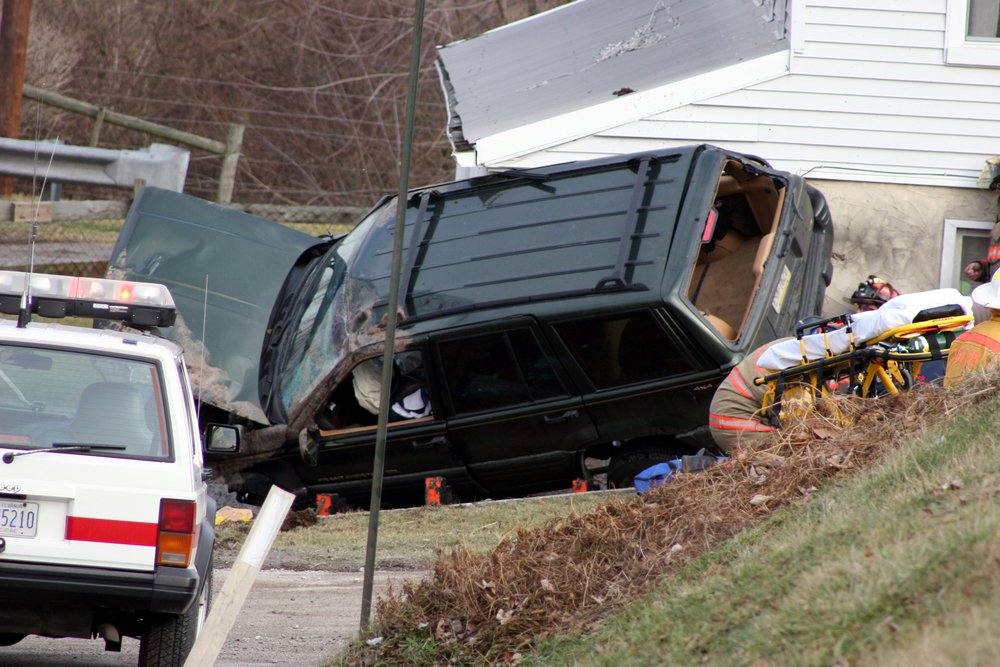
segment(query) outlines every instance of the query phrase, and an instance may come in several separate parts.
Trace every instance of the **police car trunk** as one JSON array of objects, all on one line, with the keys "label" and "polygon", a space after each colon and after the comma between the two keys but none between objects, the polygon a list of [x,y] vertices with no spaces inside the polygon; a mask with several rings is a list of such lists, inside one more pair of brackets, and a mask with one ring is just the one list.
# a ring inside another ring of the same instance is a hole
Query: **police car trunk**
[{"label": "police car trunk", "polygon": [[[28,322],[19,303],[24,290],[24,274],[0,271],[0,312],[21,314],[21,321],[0,320],[0,644],[16,641],[24,634],[78,637],[104,636],[113,650],[122,635],[139,635],[144,612],[179,614],[196,602],[200,574],[210,568],[211,536],[205,514],[210,511],[202,477],[202,459],[193,404],[179,347],[151,335]],[[161,324],[173,314],[158,304],[163,286],[35,274],[31,279],[34,312],[41,315],[114,316],[134,324]],[[114,297],[133,302],[115,313]]]}]

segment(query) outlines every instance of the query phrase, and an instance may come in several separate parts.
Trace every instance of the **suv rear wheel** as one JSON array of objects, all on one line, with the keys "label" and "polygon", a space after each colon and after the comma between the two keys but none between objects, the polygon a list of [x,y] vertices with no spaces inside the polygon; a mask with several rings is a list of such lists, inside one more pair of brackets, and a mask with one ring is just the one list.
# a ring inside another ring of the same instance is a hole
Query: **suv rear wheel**
[{"label": "suv rear wheel", "polygon": [[650,446],[627,450],[612,456],[607,473],[608,488],[626,488],[634,486],[634,477],[648,467],[680,457],[684,453],[676,447],[664,445],[660,446]]}]

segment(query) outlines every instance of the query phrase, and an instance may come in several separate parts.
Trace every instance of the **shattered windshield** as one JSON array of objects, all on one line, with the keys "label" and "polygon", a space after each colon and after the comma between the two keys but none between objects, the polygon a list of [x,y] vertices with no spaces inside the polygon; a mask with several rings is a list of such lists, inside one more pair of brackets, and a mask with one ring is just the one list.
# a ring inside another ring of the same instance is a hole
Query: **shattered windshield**
[{"label": "shattered windshield", "polygon": [[292,335],[288,355],[282,365],[281,375],[282,403],[290,409],[308,396],[356,344],[354,336],[370,329],[370,319],[375,293],[367,286],[366,274],[371,266],[357,266],[354,260],[372,235],[391,234],[395,219],[395,203],[390,203],[373,212],[327,254],[317,280],[312,285],[305,309]]}]

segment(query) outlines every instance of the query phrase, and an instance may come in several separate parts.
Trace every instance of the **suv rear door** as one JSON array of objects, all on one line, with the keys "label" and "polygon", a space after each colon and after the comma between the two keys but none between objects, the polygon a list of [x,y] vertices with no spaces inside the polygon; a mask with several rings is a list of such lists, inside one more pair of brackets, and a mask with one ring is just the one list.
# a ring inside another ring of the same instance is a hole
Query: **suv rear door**
[{"label": "suv rear door", "polygon": [[562,482],[569,483],[579,471],[579,451],[597,438],[596,428],[583,406],[583,402],[541,335],[533,318],[520,318],[497,324],[454,332],[436,339],[435,350],[448,419],[448,433],[456,452],[465,462],[471,475],[492,494],[521,494],[550,489]]},{"label": "suv rear door", "polygon": [[682,341],[676,327],[669,327],[661,310],[634,310],[562,320],[553,324],[552,329],[572,360],[580,377],[575,379],[584,389],[583,401],[597,425],[601,438],[618,440],[660,435],[669,436],[690,431],[693,425],[705,423],[711,398],[719,379],[719,370],[693,355],[697,348],[692,341]]}]

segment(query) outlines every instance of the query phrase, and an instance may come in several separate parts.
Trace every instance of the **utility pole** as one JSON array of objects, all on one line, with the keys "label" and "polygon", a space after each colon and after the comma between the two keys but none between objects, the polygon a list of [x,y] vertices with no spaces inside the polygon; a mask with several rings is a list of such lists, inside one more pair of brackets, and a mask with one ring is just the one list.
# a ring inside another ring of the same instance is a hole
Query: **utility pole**
[{"label": "utility pole", "polygon": [[[31,8],[31,0],[2,0],[0,7],[0,136],[7,138],[18,138],[20,133],[21,109]],[[3,177],[0,181],[0,196],[10,196],[13,191],[13,179]]]}]

